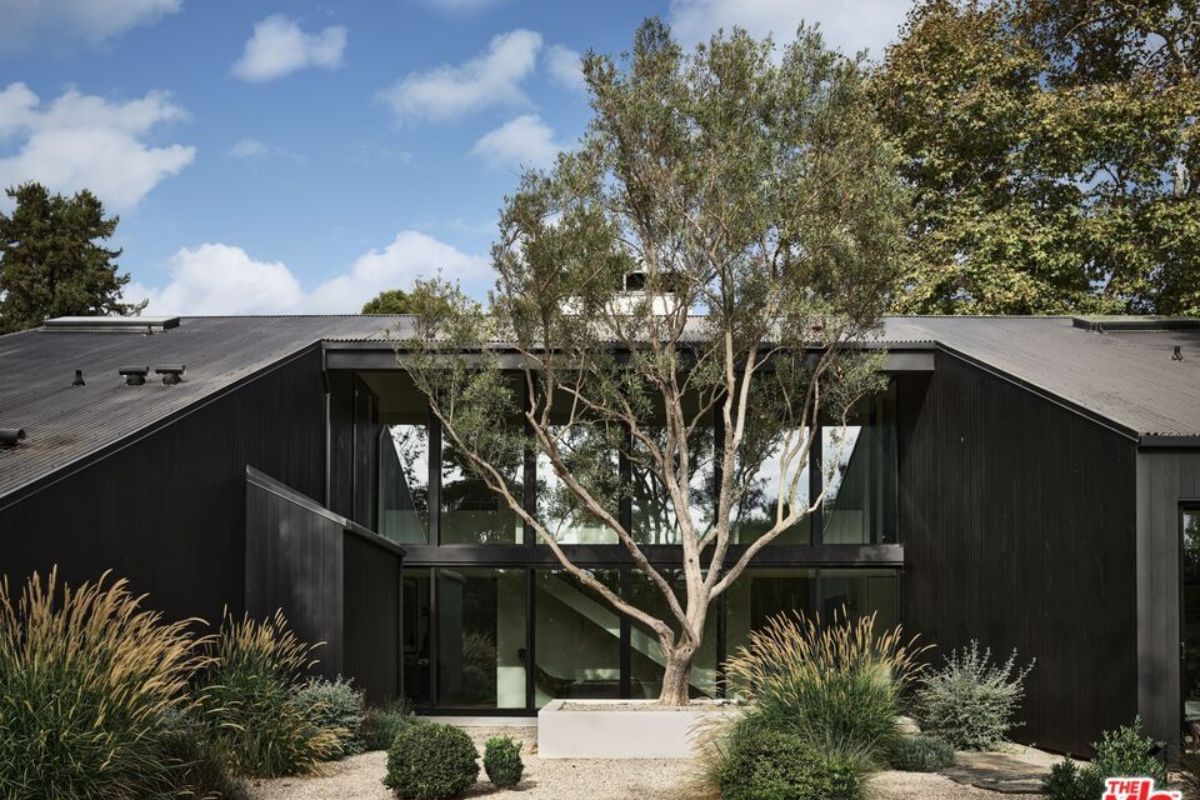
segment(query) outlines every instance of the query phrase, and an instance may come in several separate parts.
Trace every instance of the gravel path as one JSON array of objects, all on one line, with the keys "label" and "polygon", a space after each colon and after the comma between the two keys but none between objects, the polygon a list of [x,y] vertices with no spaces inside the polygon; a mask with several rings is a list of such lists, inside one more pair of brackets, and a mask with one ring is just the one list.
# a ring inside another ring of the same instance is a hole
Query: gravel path
[{"label": "gravel path", "polygon": [[[523,780],[514,790],[513,800],[684,800],[692,766],[687,760],[541,760],[532,750],[536,740],[536,728],[498,728],[472,727],[465,728],[481,751],[486,739],[494,735],[508,735],[523,742],[522,754],[526,767]],[[321,775],[304,778],[288,778],[252,782],[250,794],[251,800],[395,800],[381,782],[386,770],[386,752],[371,752],[326,765]],[[873,800],[1034,800],[1034,795],[1004,795],[965,786],[938,775],[885,771],[870,778],[869,797]],[[481,771],[480,780],[466,796],[473,798],[500,796]]]}]

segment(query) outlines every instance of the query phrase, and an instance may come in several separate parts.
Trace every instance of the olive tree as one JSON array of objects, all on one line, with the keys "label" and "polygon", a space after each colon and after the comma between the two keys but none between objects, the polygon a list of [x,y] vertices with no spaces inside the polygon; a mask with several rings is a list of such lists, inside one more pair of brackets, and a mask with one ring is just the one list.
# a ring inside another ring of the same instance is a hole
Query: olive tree
[{"label": "olive tree", "polygon": [[[422,284],[414,330],[398,344],[399,357],[430,405],[458,459],[477,475],[579,582],[653,633],[664,655],[663,705],[687,704],[690,673],[711,604],[739,578],[760,550],[814,511],[821,497],[808,498],[802,479],[813,444],[813,420],[845,421],[856,401],[879,388],[879,351],[872,346],[897,273],[902,197],[891,152],[873,120],[858,62],[824,48],[818,33],[804,28],[782,49],[737,29],[685,53],[660,21],[648,21],[637,31],[632,52],[618,59],[589,53],[583,65],[594,116],[584,137],[547,172],[529,171],[503,207],[492,261],[498,276],[487,310],[440,280]],[[620,595],[574,562],[552,519],[581,521],[604,529],[661,596],[661,602],[640,604]],[[640,481],[654,489],[647,500],[668,522],[678,561],[669,567],[647,556],[645,537],[622,511]],[[535,507],[523,494],[522,476],[532,454],[557,478]],[[772,492],[763,493],[762,474],[774,474]]]}]

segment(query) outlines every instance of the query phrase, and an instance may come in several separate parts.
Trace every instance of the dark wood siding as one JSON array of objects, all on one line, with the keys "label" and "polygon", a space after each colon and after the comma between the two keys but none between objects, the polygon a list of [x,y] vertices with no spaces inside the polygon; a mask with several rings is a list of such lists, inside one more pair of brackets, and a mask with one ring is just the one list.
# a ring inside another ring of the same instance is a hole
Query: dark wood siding
[{"label": "dark wood siding", "polygon": [[216,622],[227,605],[236,614],[244,608],[245,467],[250,463],[312,497],[324,495],[324,396],[320,374],[320,354],[316,347],[229,390],[154,431],[130,440],[126,446],[0,511],[0,571],[18,584],[35,569],[44,572],[57,563],[64,579],[74,582],[97,578],[105,569],[129,579],[134,592],[149,593],[148,604],[176,619],[197,615]]},{"label": "dark wood siding", "polygon": [[344,604],[345,622],[344,669],[366,693],[369,702],[378,703],[397,697],[400,692],[399,682],[401,561],[361,538],[346,537],[344,546],[345,596]]},{"label": "dark wood siding", "polygon": [[1130,721],[1137,712],[1137,642],[1135,556],[1135,447],[1132,441],[950,354],[939,353],[933,376],[900,380],[900,533],[906,556],[902,598],[905,626],[945,652],[976,638],[1002,660],[1015,647],[1022,662],[1037,657],[1014,738],[1056,750],[1083,754],[1102,731]]},{"label": "dark wood siding", "polygon": [[325,510],[312,500],[296,495],[277,482],[257,472],[246,477],[246,555],[245,564],[246,610],[255,619],[265,619],[281,609],[293,632],[304,642],[322,645],[316,652],[320,673],[333,677],[343,673],[343,559],[344,519]]},{"label": "dark wood siding", "polygon": [[1193,450],[1142,450],[1138,456],[1137,474],[1138,512],[1138,542],[1137,563],[1139,634],[1137,645],[1141,660],[1139,679],[1139,708],[1148,732],[1156,739],[1178,746],[1182,708],[1180,662],[1181,504],[1200,502],[1200,452]]}]

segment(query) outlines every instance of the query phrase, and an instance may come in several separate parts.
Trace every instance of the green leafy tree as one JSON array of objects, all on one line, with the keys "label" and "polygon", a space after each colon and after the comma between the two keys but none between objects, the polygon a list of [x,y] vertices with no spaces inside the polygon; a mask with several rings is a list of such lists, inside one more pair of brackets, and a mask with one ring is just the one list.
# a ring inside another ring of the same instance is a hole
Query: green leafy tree
[{"label": "green leafy tree", "polygon": [[1200,101],[1196,86],[1196,3],[1129,3],[1094,0],[927,0],[912,10],[905,29],[873,77],[871,88],[881,119],[902,154],[902,175],[912,185],[914,201],[909,223],[912,255],[895,310],[922,313],[1200,312],[1200,216],[1195,181],[1194,124]]},{"label": "green leafy tree", "polygon": [[416,308],[409,294],[403,290],[397,289],[383,291],[363,305],[361,313],[367,315],[398,315],[415,313]]},{"label": "green leafy tree", "polygon": [[128,275],[121,275],[114,260],[120,256],[121,249],[108,249],[99,243],[112,237],[118,223],[118,217],[106,217],[102,202],[86,189],[70,197],[51,193],[39,183],[26,183],[5,192],[16,203],[11,215],[0,214],[0,333],[8,333],[38,326],[47,318],[76,315],[136,315],[145,307],[145,302],[134,304],[122,302],[122,290],[130,280]]},{"label": "green leafy tree", "polygon": [[[815,417],[844,422],[857,399],[880,388],[878,352],[858,346],[873,337],[895,281],[904,201],[892,151],[873,119],[860,64],[825,49],[818,34],[805,28],[781,51],[738,30],[684,53],[661,22],[651,19],[637,31],[632,52],[618,60],[590,53],[583,66],[594,116],[584,138],[548,172],[528,172],[503,209],[492,261],[499,276],[487,312],[456,288],[437,281],[426,283],[413,337],[398,344],[398,356],[442,424],[445,441],[578,581],[654,635],[666,659],[660,703],[684,705],[710,605],[737,580],[757,553],[811,512],[819,500],[802,492]],[[519,489],[523,450],[532,450],[557,478],[556,508],[610,532],[651,586],[652,601],[619,596],[563,550],[551,520],[528,509]],[[647,530],[626,524],[618,509],[633,490],[614,468],[618,452],[632,475],[647,476],[669,509],[670,537],[678,544],[678,566],[650,562],[645,550]],[[740,538],[736,511],[755,486],[754,474],[764,462],[779,478],[771,516],[750,541]],[[641,287],[627,292],[626,276],[636,273]]]}]

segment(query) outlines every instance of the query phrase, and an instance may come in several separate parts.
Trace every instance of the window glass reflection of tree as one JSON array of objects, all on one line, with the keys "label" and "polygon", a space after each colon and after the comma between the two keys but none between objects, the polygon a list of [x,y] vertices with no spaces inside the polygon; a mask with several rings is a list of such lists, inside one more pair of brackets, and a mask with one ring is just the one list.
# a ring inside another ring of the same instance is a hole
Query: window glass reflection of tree
[{"label": "window glass reflection of tree", "polygon": [[[810,503],[810,470],[806,463],[802,470],[797,467],[811,429],[806,427],[785,430],[782,434],[768,437],[759,433],[767,428],[750,425],[747,429],[736,467],[738,473],[735,483],[738,493],[731,517],[731,538],[734,543],[746,544],[757,540],[774,527],[779,514],[785,516],[794,510],[801,511]],[[780,534],[773,540],[772,544],[807,544],[811,542],[811,523],[806,514],[803,519]]]},{"label": "window glass reflection of tree", "polygon": [[823,539],[827,543],[864,544],[895,541],[894,511],[895,507],[896,471],[894,410],[894,395],[890,390],[859,403],[845,426],[826,425],[822,430],[823,477],[825,488],[823,507]]},{"label": "window glass reflection of tree", "polygon": [[[661,479],[660,468],[655,465],[645,444],[635,439],[629,449],[630,475],[629,492],[632,500],[633,534],[638,542],[648,544],[680,544],[681,538],[678,515],[668,489]],[[688,486],[691,518],[698,536],[704,536],[711,528],[714,516],[714,493],[715,489],[713,428],[710,423],[697,428],[689,440]],[[665,427],[649,423],[641,428],[662,451],[667,439]]]},{"label": "window glass reflection of tree", "polygon": [[[619,447],[624,433],[615,427],[569,420],[569,411],[560,411],[552,416],[560,423],[551,425],[548,432],[552,437],[562,467],[593,495],[614,517],[618,514],[618,497],[620,488]],[[537,510],[539,518],[557,541],[566,544],[618,544],[617,534],[586,509],[578,497],[559,476],[550,457],[542,448],[538,448],[537,463]]]},{"label": "window glass reflection of tree", "polygon": [[422,423],[386,425],[380,430],[379,498],[378,533],[400,543],[424,544],[428,542],[428,493],[429,445],[428,426]]},{"label": "window glass reflection of tree", "polygon": [[[447,436],[442,442],[440,539],[442,544],[519,544],[523,542],[523,526],[520,519],[504,499],[494,492],[474,470]],[[522,418],[515,413],[507,421],[503,429],[493,432],[498,441],[503,441],[503,451],[493,461],[503,472],[509,490],[519,501],[522,497],[524,427]]]}]

